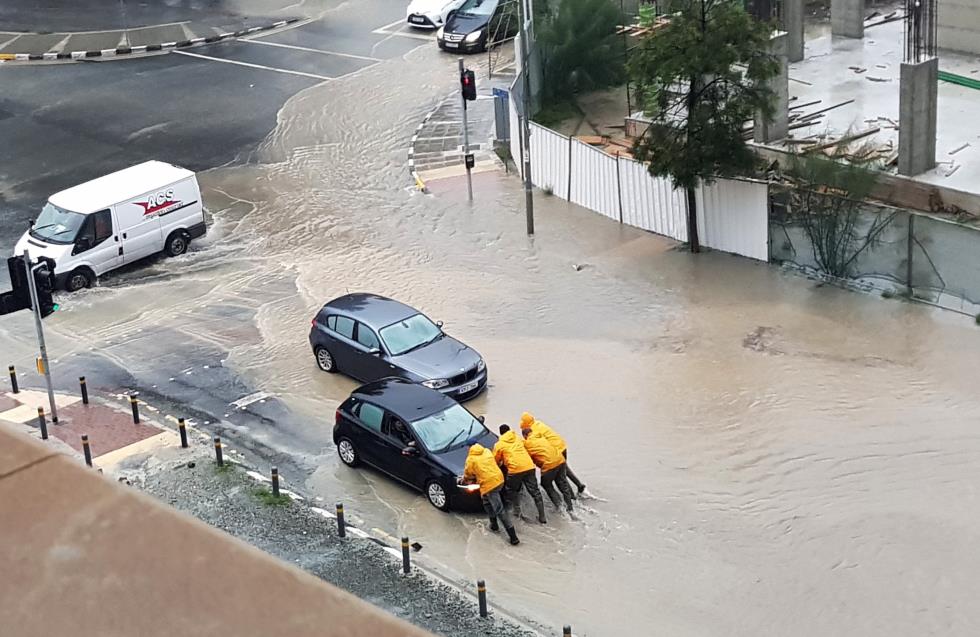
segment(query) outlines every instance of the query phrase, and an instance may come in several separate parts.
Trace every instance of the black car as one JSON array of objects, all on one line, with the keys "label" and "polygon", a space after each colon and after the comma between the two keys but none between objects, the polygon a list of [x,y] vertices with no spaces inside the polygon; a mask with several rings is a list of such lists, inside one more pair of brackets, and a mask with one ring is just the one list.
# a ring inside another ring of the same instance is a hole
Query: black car
[{"label": "black car", "polygon": [[516,14],[513,10],[513,3],[496,0],[466,0],[458,9],[450,13],[443,26],[436,31],[437,44],[443,50],[455,52],[476,52],[485,51],[490,43],[495,43],[514,36],[518,25]]},{"label": "black car", "polygon": [[440,391],[462,401],[474,397],[486,387],[487,373],[485,364],[478,352],[444,333],[441,322],[435,323],[418,311],[404,304],[378,295],[358,293],[343,296],[327,303],[314,317],[309,338],[317,364],[321,370],[329,372],[340,371],[363,382],[398,376]]},{"label": "black car", "polygon": [[478,487],[474,485],[459,486],[457,479],[462,475],[469,447],[476,442],[491,449],[498,438],[484,426],[482,418],[475,417],[455,400],[435,390],[398,378],[389,378],[367,384],[357,389],[338,407],[333,436],[341,461],[352,467],[363,462],[424,493],[432,505],[441,510],[477,510],[481,507]]}]

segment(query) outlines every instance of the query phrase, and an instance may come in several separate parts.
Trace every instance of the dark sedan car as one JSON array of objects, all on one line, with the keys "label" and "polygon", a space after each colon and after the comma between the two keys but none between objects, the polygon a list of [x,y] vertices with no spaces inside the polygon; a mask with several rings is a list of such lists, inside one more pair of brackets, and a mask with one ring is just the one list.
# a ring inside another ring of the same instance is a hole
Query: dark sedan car
[{"label": "dark sedan car", "polygon": [[481,504],[477,485],[457,485],[457,478],[462,475],[469,448],[475,442],[492,449],[498,437],[485,427],[481,418],[475,417],[455,400],[439,392],[399,378],[390,378],[367,384],[357,389],[338,407],[333,435],[340,459],[348,466],[355,466],[362,462],[370,465],[413,488],[423,492],[431,504],[441,510],[478,510]]},{"label": "dark sedan car", "polygon": [[373,294],[356,293],[343,296],[327,303],[313,319],[309,338],[317,364],[321,370],[329,372],[340,371],[360,381],[367,382],[393,376],[398,376],[440,391],[462,401],[475,397],[487,386],[487,372],[485,364],[478,352],[444,333],[440,323],[435,323],[418,311],[397,301]]},{"label": "dark sedan car", "polygon": [[502,2],[498,0],[466,0],[458,9],[450,13],[443,26],[437,30],[436,37],[437,44],[442,50],[467,53],[485,51],[490,44],[500,42],[514,36],[517,29],[517,16],[513,15],[514,3]]}]

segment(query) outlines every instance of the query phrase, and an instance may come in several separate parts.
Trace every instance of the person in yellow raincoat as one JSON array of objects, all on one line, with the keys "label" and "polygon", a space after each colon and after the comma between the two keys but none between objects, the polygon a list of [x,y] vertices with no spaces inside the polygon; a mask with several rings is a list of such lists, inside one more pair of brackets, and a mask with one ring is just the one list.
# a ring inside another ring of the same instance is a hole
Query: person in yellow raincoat
[{"label": "person in yellow raincoat", "polygon": [[494,531],[499,530],[498,519],[502,521],[512,546],[520,543],[510,517],[504,507],[501,495],[505,480],[502,472],[495,459],[492,451],[477,443],[470,447],[464,467],[462,479],[464,483],[474,483],[479,484],[482,503],[490,519],[490,528]]},{"label": "person in yellow raincoat", "polygon": [[522,441],[506,423],[499,426],[500,436],[493,449],[495,461],[506,470],[505,485],[505,491],[513,509],[514,516],[527,521],[531,521],[522,515],[521,503],[522,489],[526,489],[533,499],[538,512],[538,520],[542,525],[547,523],[543,499],[537,482],[535,466]]},{"label": "person in yellow raincoat", "polygon": [[568,480],[575,484],[579,494],[585,493],[586,485],[578,479],[567,462],[567,445],[562,437],[546,424],[536,419],[533,415],[528,412],[524,412],[521,417],[521,428],[529,427],[533,432],[540,432],[556,447],[566,460],[565,471]]},{"label": "person in yellow raincoat", "polygon": [[557,509],[561,510],[561,501],[555,488],[556,484],[564,499],[565,505],[570,515],[573,511],[573,496],[571,488],[565,476],[565,469],[566,461],[557,448],[540,431],[534,432],[529,425],[522,429],[525,448],[535,464],[541,469],[541,485]]}]

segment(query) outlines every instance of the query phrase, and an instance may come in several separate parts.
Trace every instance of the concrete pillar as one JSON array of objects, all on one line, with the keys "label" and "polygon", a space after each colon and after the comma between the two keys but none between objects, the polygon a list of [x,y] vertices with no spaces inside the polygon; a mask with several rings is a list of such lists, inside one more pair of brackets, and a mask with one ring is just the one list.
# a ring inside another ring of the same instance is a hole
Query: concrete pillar
[{"label": "concrete pillar", "polygon": [[753,138],[756,143],[766,143],[785,138],[788,133],[788,74],[787,47],[788,37],[786,33],[777,31],[772,36],[770,42],[770,52],[775,55],[779,63],[779,71],[768,83],[774,94],[773,113],[771,118],[765,119],[758,112],[755,116]]},{"label": "concrete pillar", "polygon": [[932,169],[936,164],[936,142],[938,59],[934,57],[919,63],[902,63],[900,69],[899,147],[898,164],[898,173],[909,177]]},{"label": "concrete pillar", "polygon": [[783,0],[783,28],[787,33],[788,40],[787,49],[787,57],[789,62],[797,62],[804,59],[804,0]]},{"label": "concrete pillar", "polygon": [[831,19],[832,35],[854,38],[863,38],[864,30],[865,6],[865,0],[831,0]]}]

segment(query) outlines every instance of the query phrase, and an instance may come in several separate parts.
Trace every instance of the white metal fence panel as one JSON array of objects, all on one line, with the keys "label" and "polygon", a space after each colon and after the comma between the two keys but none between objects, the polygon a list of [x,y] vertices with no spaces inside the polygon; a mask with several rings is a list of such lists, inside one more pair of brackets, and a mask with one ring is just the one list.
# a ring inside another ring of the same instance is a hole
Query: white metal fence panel
[{"label": "white metal fence panel", "polygon": [[522,132],[520,118],[515,103],[515,95],[512,91],[508,100],[510,117],[510,149],[512,161],[516,167],[517,173],[523,177],[522,148]]},{"label": "white metal fence panel", "polygon": [[535,186],[550,191],[555,195],[563,199],[568,199],[569,159],[569,138],[548,129],[532,122],[530,126],[531,168],[532,179]]},{"label": "white metal fence panel", "polygon": [[614,219],[620,219],[619,196],[619,188],[616,162],[615,158],[580,141],[573,138],[571,156],[571,196],[570,201]]},{"label": "white metal fence panel", "polygon": [[669,180],[651,176],[645,164],[629,159],[619,158],[620,183],[624,223],[683,241],[687,240],[687,225],[686,218],[687,210],[685,193],[681,190],[675,190]]},{"label": "white metal fence panel", "polygon": [[700,242],[707,247],[768,262],[768,185],[764,183],[719,179],[712,184],[702,184],[696,191]]}]

